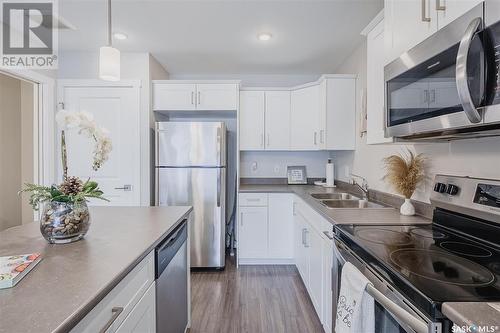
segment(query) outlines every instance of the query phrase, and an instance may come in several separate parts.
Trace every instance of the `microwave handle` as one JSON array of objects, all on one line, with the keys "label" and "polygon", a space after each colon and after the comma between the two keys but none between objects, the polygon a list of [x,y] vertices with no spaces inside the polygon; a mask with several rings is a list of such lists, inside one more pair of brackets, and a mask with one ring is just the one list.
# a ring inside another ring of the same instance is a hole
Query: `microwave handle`
[{"label": "microwave handle", "polygon": [[471,22],[467,28],[465,33],[460,42],[456,60],[456,82],[459,98],[467,117],[471,123],[479,123],[481,120],[481,115],[473,103],[468,84],[467,77],[467,60],[471,44],[474,36],[482,26],[482,20],[479,16],[471,21]]}]

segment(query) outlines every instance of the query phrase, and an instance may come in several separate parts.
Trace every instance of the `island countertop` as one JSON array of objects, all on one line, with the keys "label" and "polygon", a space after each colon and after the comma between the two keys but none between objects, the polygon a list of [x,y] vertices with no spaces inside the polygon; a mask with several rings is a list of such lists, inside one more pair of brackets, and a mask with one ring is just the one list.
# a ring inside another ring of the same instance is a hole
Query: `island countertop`
[{"label": "island countertop", "polygon": [[38,223],[30,223],[0,232],[0,256],[4,256],[40,252],[43,260],[14,287],[0,290],[0,332],[67,332],[74,326],[149,253],[154,249],[166,235],[191,212],[192,207],[91,207],[91,228],[83,240],[69,244],[49,244],[41,235]]}]

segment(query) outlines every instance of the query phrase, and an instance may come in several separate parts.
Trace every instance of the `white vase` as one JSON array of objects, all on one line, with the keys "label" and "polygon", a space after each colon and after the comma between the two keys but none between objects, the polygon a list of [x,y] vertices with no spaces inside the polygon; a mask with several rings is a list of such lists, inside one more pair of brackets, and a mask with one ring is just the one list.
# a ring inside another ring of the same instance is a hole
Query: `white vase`
[{"label": "white vase", "polygon": [[400,211],[401,215],[410,216],[415,215],[415,209],[410,199],[405,199],[405,200],[400,209]]}]

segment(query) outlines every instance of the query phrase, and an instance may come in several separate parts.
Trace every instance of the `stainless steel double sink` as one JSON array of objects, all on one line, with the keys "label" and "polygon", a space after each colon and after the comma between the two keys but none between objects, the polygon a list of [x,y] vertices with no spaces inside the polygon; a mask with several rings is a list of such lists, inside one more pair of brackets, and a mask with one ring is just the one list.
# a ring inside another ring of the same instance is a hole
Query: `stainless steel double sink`
[{"label": "stainless steel double sink", "polygon": [[364,209],[368,208],[375,209],[384,209],[391,208],[372,202],[368,201],[352,195],[348,193],[339,192],[335,193],[312,193],[309,195],[328,208],[333,209]]}]

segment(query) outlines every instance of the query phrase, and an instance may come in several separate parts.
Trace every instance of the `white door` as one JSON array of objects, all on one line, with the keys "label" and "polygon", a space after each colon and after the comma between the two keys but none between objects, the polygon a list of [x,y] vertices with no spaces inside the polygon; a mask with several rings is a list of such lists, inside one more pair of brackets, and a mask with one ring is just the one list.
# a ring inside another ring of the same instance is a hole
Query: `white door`
[{"label": "white door", "polygon": [[66,132],[68,157],[68,174],[85,180],[90,178],[98,182],[104,194],[111,202],[109,203],[99,200],[90,201],[94,205],[140,205],[140,141],[139,114],[140,110],[139,99],[139,93],[140,89],[138,85],[94,86],[62,83],[59,90],[59,100],[64,103],[66,111],[85,111],[92,114],[97,124],[107,129],[110,133],[113,148],[109,156],[109,160],[97,171],[92,170],[92,151],[95,143],[90,139],[80,134],[75,130]]},{"label": "white door", "polygon": [[384,63],[385,59],[384,48],[384,22],[382,21],[368,33],[367,38],[367,144],[375,144],[387,142],[392,142],[392,138],[385,138],[384,128],[385,129],[384,87],[385,83],[384,78]]},{"label": "white door", "polygon": [[197,104],[197,110],[237,110],[238,98],[238,84],[196,84],[197,94],[196,98]]},{"label": "white door", "polygon": [[[392,46],[387,50],[393,60],[416,45],[421,42],[432,34],[437,31],[437,14],[435,8],[435,4],[433,0],[385,0],[385,14],[388,35],[386,37],[392,39]],[[421,9],[424,5],[424,10]]]},{"label": "white door", "polygon": [[240,112],[239,119],[240,141],[240,150],[264,150],[264,120],[265,106],[264,91],[240,91]]},{"label": "white door", "polygon": [[239,231],[239,237],[238,254],[241,259],[248,259],[267,258],[268,250],[268,238],[267,207],[240,207]]},{"label": "white door", "polygon": [[471,9],[475,6],[484,1],[482,0],[436,0],[440,6],[440,10],[437,10],[439,30],[445,26]]},{"label": "white door", "polygon": [[155,283],[153,283],[135,306],[115,332],[118,333],[156,333],[156,312]]},{"label": "white door", "polygon": [[309,256],[310,260],[309,276],[309,287],[311,299],[318,315],[323,322],[322,314],[323,294],[323,266],[322,245],[323,239],[314,228],[310,227],[306,237],[306,245],[310,252]]},{"label": "white door", "polygon": [[176,111],[189,110],[196,110],[196,84],[181,84],[159,83],[153,83],[153,110],[164,111],[172,110]]},{"label": "white door", "polygon": [[289,91],[267,91],[265,94],[265,119],[266,141],[266,150],[290,150],[290,107],[291,99]]},{"label": "white door", "polygon": [[291,96],[291,119],[290,123],[291,133],[291,150],[317,150],[319,146],[318,135],[319,103],[319,86],[317,85],[312,86],[292,91]]},{"label": "white door", "polygon": [[293,194],[282,194],[270,193],[268,196],[268,211],[269,247],[269,258],[276,259],[292,259],[294,250],[293,247],[293,235],[294,231],[292,207],[293,198]]}]

